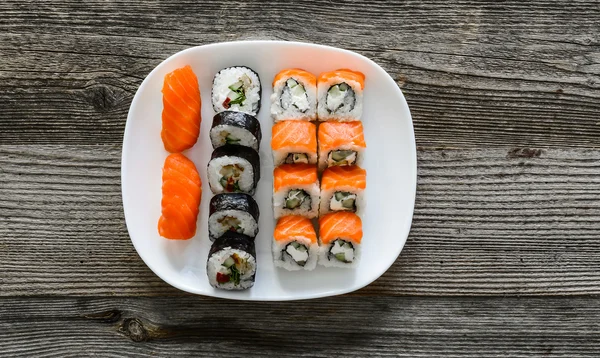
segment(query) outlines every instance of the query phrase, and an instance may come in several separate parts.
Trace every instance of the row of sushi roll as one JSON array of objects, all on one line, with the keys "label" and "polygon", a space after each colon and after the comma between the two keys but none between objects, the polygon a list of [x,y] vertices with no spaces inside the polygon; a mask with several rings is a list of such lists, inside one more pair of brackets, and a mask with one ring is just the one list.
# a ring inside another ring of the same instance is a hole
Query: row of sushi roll
[{"label": "row of sushi roll", "polygon": [[229,290],[243,290],[254,286],[257,265],[255,245],[255,239],[259,231],[259,208],[253,197],[260,177],[260,162],[259,151],[262,134],[260,124],[256,116],[260,109],[261,86],[259,76],[248,67],[229,67],[218,72],[214,77],[211,96],[213,108],[215,112],[209,136],[214,149],[207,167],[209,185],[214,195],[210,201],[208,225],[209,237],[212,243],[207,262],[207,274],[209,282],[215,288]]},{"label": "row of sushi roll", "polygon": [[176,240],[188,240],[196,234],[196,225],[202,193],[200,176],[194,163],[180,152],[193,148],[199,137],[201,118],[201,99],[199,86],[197,78],[191,67],[188,65],[181,68],[176,69],[165,76],[162,90],[163,98],[162,123],[161,136],[165,150],[171,153],[167,157],[163,165],[162,182],[161,215],[158,222],[158,229],[159,235],[167,239]]},{"label": "row of sushi roll", "polygon": [[[366,171],[360,167],[366,146],[361,119],[364,83],[365,77],[362,73],[345,69],[322,73],[318,78],[309,72],[299,69],[286,69],[276,75],[273,82],[273,93],[271,97],[271,114],[275,122],[272,128],[271,146],[275,168],[273,174],[273,201],[274,217],[278,220],[274,231],[273,258],[276,266],[289,270],[312,270],[318,265],[351,268],[358,264],[362,237],[362,223],[360,216],[364,209],[364,191],[366,187]],[[311,220],[318,217],[319,240]],[[321,122],[318,126],[314,123],[317,119]]]}]

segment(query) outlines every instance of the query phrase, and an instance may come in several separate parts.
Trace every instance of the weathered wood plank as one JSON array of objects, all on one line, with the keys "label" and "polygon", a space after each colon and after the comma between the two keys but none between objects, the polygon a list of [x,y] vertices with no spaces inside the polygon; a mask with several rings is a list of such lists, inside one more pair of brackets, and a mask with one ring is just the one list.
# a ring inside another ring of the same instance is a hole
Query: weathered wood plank
[{"label": "weathered wood plank", "polygon": [[[511,294],[546,295],[599,294],[600,290],[600,150],[545,150],[505,148],[484,150],[420,150],[417,200],[412,231],[405,248],[397,262],[383,277],[357,294],[365,295],[484,295]],[[181,293],[163,283],[141,262],[129,240],[124,223],[120,190],[120,147],[108,145],[100,146],[0,145],[0,257],[0,296],[29,295],[65,295],[176,295]]]},{"label": "weathered wood plank", "polygon": [[386,298],[340,297],[292,303],[248,303],[192,297],[147,299],[22,298],[0,299],[0,356],[16,357],[106,356],[110,357],[199,356],[222,357],[240,356],[263,357],[329,357],[338,355],[364,357],[515,357],[597,357],[600,340],[600,297],[559,298],[486,298],[410,297]]},{"label": "weathered wood plank", "polygon": [[0,10],[0,143],[70,143],[75,144],[120,143],[127,111],[134,93],[144,76],[164,58],[187,47],[214,42],[244,39],[279,39],[305,41],[339,46],[362,53],[382,65],[397,81],[405,93],[414,116],[417,139],[420,145],[462,147],[513,145],[547,147],[553,146],[596,147],[600,144],[600,128],[597,124],[600,111],[600,8],[597,1],[574,1],[565,6],[559,3],[507,1],[501,3],[460,1],[441,6],[433,2],[403,2],[369,3],[354,1],[333,6],[326,0],[314,0],[301,4],[278,2],[118,2],[94,1],[35,4],[35,9],[20,2],[2,2]]}]

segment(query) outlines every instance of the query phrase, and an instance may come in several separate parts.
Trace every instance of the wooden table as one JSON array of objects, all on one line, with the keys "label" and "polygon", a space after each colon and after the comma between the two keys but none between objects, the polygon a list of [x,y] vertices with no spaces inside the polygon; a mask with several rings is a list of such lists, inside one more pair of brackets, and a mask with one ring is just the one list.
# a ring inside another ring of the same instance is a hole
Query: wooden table
[{"label": "wooden table", "polygon": [[[543,2],[506,1],[434,3],[426,1],[354,2],[309,1],[302,4],[282,2],[147,2],[123,1],[1,2],[0,10],[0,357],[162,356],[273,356],[531,357],[600,357],[600,152],[596,149],[600,144],[600,5],[599,1]],[[288,303],[244,303],[188,295],[166,285],[146,267],[134,250],[125,228],[120,190],[120,152],[126,116],[132,97],[144,77],[167,56],[191,46],[241,39],[285,39],[339,46],[368,56],[388,71],[404,92],[413,115],[418,148],[418,190],[412,231],[400,258],[379,280],[357,292],[339,297]]]}]

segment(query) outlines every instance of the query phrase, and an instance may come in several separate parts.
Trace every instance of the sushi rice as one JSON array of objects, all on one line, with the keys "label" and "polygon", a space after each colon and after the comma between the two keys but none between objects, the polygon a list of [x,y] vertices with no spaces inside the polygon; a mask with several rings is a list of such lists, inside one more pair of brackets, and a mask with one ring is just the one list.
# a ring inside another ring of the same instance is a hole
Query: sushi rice
[{"label": "sushi rice", "polygon": [[261,84],[258,75],[251,68],[241,66],[239,67],[231,67],[223,69],[216,74],[213,81],[212,94],[212,102],[214,111],[218,113],[227,110],[237,111],[247,113],[252,115],[256,115],[260,109],[261,89]]}]

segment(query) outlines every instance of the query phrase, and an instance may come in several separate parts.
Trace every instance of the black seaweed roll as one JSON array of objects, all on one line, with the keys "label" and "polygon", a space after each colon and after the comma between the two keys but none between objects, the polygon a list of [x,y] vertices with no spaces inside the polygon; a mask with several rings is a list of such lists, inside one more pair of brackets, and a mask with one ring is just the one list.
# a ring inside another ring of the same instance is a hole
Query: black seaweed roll
[{"label": "black seaweed roll", "polygon": [[211,190],[214,194],[225,193],[241,192],[253,195],[260,177],[260,159],[258,153],[252,148],[241,146],[228,144],[215,149],[208,164],[208,177]]},{"label": "black seaweed roll", "polygon": [[253,116],[246,113],[231,111],[225,111],[216,114],[213,118],[212,127],[210,131],[210,136],[213,148],[217,148],[227,144],[246,146],[258,151],[262,135],[261,131],[260,122]]},{"label": "black seaweed roll", "polygon": [[249,288],[254,285],[256,269],[256,253],[254,240],[249,236],[229,231],[214,241],[209,252],[207,264],[207,273],[210,284],[216,288],[228,290],[241,290]]}]

